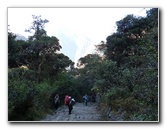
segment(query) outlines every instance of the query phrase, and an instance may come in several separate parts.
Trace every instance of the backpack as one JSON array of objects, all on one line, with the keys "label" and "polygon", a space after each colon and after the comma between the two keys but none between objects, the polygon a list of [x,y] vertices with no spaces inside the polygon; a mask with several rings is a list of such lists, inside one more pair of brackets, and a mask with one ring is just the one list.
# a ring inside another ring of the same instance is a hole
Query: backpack
[{"label": "backpack", "polygon": [[75,104],[75,100],[72,98],[69,103],[69,105],[73,106]]}]

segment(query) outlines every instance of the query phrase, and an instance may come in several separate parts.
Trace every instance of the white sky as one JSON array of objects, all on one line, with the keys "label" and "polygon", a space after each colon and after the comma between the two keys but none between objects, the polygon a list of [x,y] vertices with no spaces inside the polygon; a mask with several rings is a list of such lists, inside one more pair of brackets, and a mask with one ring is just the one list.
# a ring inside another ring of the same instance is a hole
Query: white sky
[{"label": "white sky", "polygon": [[114,29],[115,31],[115,22],[121,19],[127,15],[127,14],[131,14],[144,16],[146,11],[142,9],[144,8],[8,8],[8,25],[10,25],[10,27],[11,31],[15,33],[19,33],[25,36],[26,37],[30,34],[26,32],[23,31],[31,26],[32,20],[33,22],[32,15],[41,15],[42,19],[46,19],[50,21],[44,25],[46,25],[45,30],[46,30],[48,35],[52,36],[56,36],[56,34],[58,30],[67,29],[74,33],[80,33],[86,35],[91,38],[94,39],[98,37],[105,37],[109,35]]},{"label": "white sky", "polygon": [[[136,16],[145,16],[146,14],[147,7],[145,11],[145,9],[141,8],[8,8],[8,24],[11,31],[12,32],[17,34],[18,33],[27,37],[31,34],[24,31],[30,27],[33,20],[31,15],[41,15],[41,18],[49,20],[49,22],[45,24],[45,31],[46,29],[48,35],[51,36],[56,36],[58,39],[57,35],[59,31],[63,31],[69,35],[70,37],[75,38],[75,37],[78,39],[75,39],[78,49],[76,53],[75,59],[71,59],[76,62],[81,56],[85,56],[85,54],[93,52],[92,51],[93,48],[94,50],[93,44],[100,43],[101,40],[105,41],[107,37],[108,36],[112,34],[116,29],[116,21],[123,19],[126,15],[133,14]],[[90,47],[89,47],[85,53],[79,53],[83,44],[87,42],[79,39],[78,35],[82,37],[85,37],[89,39],[93,42]],[[61,41],[60,39],[60,43],[61,45]],[[63,45],[62,48],[63,50]]]}]

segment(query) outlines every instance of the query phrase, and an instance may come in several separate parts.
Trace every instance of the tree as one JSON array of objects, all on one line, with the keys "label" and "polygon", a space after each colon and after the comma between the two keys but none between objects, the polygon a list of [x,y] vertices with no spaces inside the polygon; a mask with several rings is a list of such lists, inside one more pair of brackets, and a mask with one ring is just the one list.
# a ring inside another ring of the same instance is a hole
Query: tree
[{"label": "tree", "polygon": [[[118,67],[120,67],[120,65],[126,64],[129,62],[130,62],[128,57],[132,57],[136,55],[139,51],[139,44],[140,40],[144,37],[147,25],[146,21],[145,19],[140,17],[136,17],[132,15],[128,15],[123,19],[119,21],[116,22],[117,26],[117,32],[112,35],[107,37],[107,43],[106,41],[107,50],[106,55],[107,53],[107,58],[109,59],[117,62]],[[135,60],[134,63],[128,64],[129,67],[137,67],[142,64],[141,60]]]},{"label": "tree", "polygon": [[23,58],[22,58],[24,63],[31,69],[37,71],[39,74],[41,71],[41,66],[47,61],[46,56],[53,56],[57,54],[57,51],[59,51],[61,47],[59,43],[59,40],[55,37],[50,37],[46,36],[48,37],[42,37],[40,40],[36,41],[36,40],[32,42],[30,42],[31,45],[24,50],[22,54]]},{"label": "tree", "polygon": [[22,66],[23,64],[24,63],[20,62],[20,58],[22,57],[22,53],[30,44],[23,40],[16,40],[16,35],[14,33],[10,32],[8,32],[8,67],[11,68],[16,68]]},{"label": "tree", "polygon": [[[49,37],[44,29],[44,24],[48,22],[48,20],[43,20],[38,16],[33,16],[34,21],[28,32],[33,32],[34,35],[29,37],[28,41],[19,40],[15,40],[16,35],[12,33],[8,33],[8,37],[9,51],[8,55],[9,57],[9,74],[8,79],[9,84],[8,89],[9,120],[17,120],[22,121],[31,120],[35,120],[42,116],[44,113],[49,111],[52,106],[52,95],[62,90],[64,86],[66,89],[66,91],[70,91],[75,90],[73,94],[78,93],[77,87],[76,89],[75,86],[74,78],[70,78],[70,75],[62,76],[67,73],[66,67],[70,67],[73,68],[74,63],[65,55],[59,52],[61,48],[59,41],[59,39],[53,36]],[[62,84],[69,84],[66,86],[70,86],[68,89]],[[22,64],[24,68],[21,68]]]},{"label": "tree", "polygon": [[[147,16],[145,18],[141,17],[135,17],[131,15],[126,16],[123,20],[117,21],[117,32],[107,37],[106,48],[106,56],[109,61],[115,61],[119,69],[118,79],[119,80],[117,84],[113,85],[112,81],[109,82],[114,86],[104,92],[106,94],[104,95],[105,99],[103,101],[112,107],[114,111],[118,109],[116,108],[121,108],[127,112],[125,115],[125,119],[130,120],[132,119],[137,120],[154,120],[154,121],[158,120],[158,9],[153,8],[147,12]],[[122,94],[121,90],[118,88],[122,88],[126,94]],[[119,95],[119,97],[116,96]],[[108,100],[111,99],[111,101]]]},{"label": "tree", "polygon": [[15,41],[16,35],[12,34],[14,33],[8,32],[8,67],[18,67],[16,62],[15,59],[15,55],[17,52],[18,51],[15,46]]},{"label": "tree", "polygon": [[45,37],[47,35],[45,30],[44,29],[45,25],[44,27],[45,23],[46,23],[50,22],[46,19],[42,20],[41,17],[42,16],[38,16],[32,15],[32,16],[34,20],[31,27],[30,28],[25,30],[27,32],[28,32],[32,33],[33,31],[34,35],[29,37],[29,40],[38,40],[36,41],[40,40],[41,37]]}]

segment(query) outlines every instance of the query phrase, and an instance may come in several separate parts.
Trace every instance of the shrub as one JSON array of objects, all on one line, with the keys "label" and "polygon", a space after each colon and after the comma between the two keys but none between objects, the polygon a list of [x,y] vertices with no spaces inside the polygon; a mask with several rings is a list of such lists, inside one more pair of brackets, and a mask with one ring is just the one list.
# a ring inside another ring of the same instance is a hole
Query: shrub
[{"label": "shrub", "polygon": [[10,69],[8,73],[8,114],[9,120],[22,120],[22,116],[26,114],[28,109],[33,106],[33,100],[35,93],[36,95],[35,84],[35,75],[33,71],[24,69],[16,68],[14,69]]}]

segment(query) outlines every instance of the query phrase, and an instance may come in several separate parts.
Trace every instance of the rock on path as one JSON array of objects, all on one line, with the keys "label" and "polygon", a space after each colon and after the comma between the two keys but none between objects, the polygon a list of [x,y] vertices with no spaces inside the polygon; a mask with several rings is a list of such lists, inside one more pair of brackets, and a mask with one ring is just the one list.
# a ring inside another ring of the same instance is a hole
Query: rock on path
[{"label": "rock on path", "polygon": [[88,103],[88,105],[86,106],[81,103],[76,103],[73,107],[73,109],[70,115],[68,114],[68,110],[67,106],[63,106],[59,107],[59,109],[55,111],[55,113],[54,114],[45,116],[41,121],[53,121],[57,122],[64,121],[62,122],[69,121],[87,121],[85,122],[90,121],[100,121],[101,117],[101,116],[96,109],[97,105],[96,103]]}]

